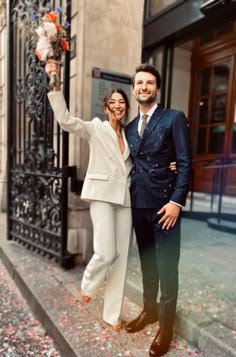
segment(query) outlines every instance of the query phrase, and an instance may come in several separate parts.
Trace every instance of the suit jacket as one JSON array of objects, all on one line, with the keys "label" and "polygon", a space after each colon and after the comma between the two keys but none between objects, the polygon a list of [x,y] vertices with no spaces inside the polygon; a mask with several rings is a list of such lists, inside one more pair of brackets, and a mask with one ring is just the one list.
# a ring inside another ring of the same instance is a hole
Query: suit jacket
[{"label": "suit jacket", "polygon": [[56,118],[63,129],[89,141],[90,150],[89,163],[82,190],[81,198],[88,201],[95,200],[108,202],[121,205],[130,206],[129,183],[129,176],[132,165],[129,148],[125,136],[123,128],[122,133],[125,145],[125,150],[123,154],[121,153],[116,133],[107,121],[103,122],[99,118],[95,118],[91,121],[87,121],[71,116],[67,109],[62,92],[50,92],[48,97]]},{"label": "suit jacket", "polygon": [[[142,139],[140,139],[138,132],[138,127],[139,115],[127,126],[125,131],[133,162],[133,166],[131,174],[131,197],[132,207],[141,208],[155,208],[159,209],[165,204],[171,200],[182,205],[186,204],[185,203],[190,181],[192,169],[191,166],[191,151],[189,130],[189,126],[185,115],[180,111],[162,108],[159,105],[151,117],[144,131]],[[178,173],[171,171],[169,165],[171,161],[176,161]]]}]

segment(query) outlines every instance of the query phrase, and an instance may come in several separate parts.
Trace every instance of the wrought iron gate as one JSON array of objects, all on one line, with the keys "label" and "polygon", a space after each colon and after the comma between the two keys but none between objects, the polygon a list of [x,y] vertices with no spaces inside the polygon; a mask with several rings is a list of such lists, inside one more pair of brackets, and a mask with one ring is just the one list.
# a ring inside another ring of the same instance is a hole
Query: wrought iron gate
[{"label": "wrought iron gate", "polygon": [[[34,52],[36,41],[33,29],[32,16],[34,12],[46,12],[58,5],[62,5],[62,1],[58,4],[54,1],[15,0],[8,2],[8,129],[8,240],[14,240],[39,253],[55,259],[64,267],[70,266],[72,262],[72,256],[66,252],[67,242],[67,222],[68,178],[71,170],[68,166],[68,134],[61,131],[58,125],[55,121],[47,99],[48,82],[43,65],[37,59]],[[64,61],[64,93],[68,104],[69,98],[69,52]],[[70,1],[63,1],[66,6],[67,17],[70,21]]]}]

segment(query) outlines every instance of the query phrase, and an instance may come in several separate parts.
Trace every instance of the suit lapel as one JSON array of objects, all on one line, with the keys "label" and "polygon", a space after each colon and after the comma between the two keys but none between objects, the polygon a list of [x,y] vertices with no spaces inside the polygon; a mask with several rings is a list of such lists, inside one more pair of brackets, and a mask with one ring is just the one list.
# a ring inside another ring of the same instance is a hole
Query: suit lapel
[{"label": "suit lapel", "polygon": [[111,126],[110,125],[108,121],[105,121],[104,124],[105,128],[106,127],[110,134],[112,139],[114,142],[117,148],[117,157],[118,155],[121,160],[120,160],[124,166],[124,162],[128,157],[130,153],[129,149],[125,136],[124,130],[122,127],[122,134],[124,141],[125,146],[125,150],[123,154],[121,153],[120,148],[118,141],[117,136],[115,132]]},{"label": "suit lapel", "polygon": [[136,116],[130,124],[131,126],[132,124],[132,137],[130,141],[129,139],[129,143],[133,148],[136,153],[140,144],[140,137],[138,131],[139,116],[140,115]]},{"label": "suit lapel", "polygon": [[111,126],[108,121],[104,121],[103,124],[105,126],[112,138],[115,142],[116,144],[117,142],[116,138],[116,134],[115,132]]},{"label": "suit lapel", "polygon": [[159,106],[158,106],[151,117],[144,131],[143,136],[140,141],[140,143],[138,149],[138,153],[141,150],[144,144],[150,135],[152,131],[153,131],[160,120],[166,109]]},{"label": "suit lapel", "polygon": [[139,116],[138,114],[133,121],[134,123],[135,131],[135,135],[136,133],[138,137],[139,136],[138,131]]},{"label": "suit lapel", "polygon": [[130,154],[130,152],[128,144],[125,136],[125,132],[123,128],[122,131],[122,133],[124,141],[125,146],[125,150],[123,154],[124,161],[126,161],[128,158]]}]

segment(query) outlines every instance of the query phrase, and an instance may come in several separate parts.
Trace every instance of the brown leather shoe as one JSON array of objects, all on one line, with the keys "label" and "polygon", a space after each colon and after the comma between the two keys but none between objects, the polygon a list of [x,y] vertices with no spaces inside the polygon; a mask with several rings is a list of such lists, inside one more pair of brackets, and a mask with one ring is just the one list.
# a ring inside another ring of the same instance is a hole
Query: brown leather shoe
[{"label": "brown leather shoe", "polygon": [[172,338],[172,333],[166,333],[166,332],[159,329],[158,332],[153,341],[149,351],[149,355],[153,357],[160,357],[164,355],[168,352]]},{"label": "brown leather shoe", "polygon": [[159,319],[158,313],[152,315],[146,312],[142,311],[138,317],[126,325],[125,329],[128,333],[132,333],[137,332],[143,329],[146,325],[154,323]]}]

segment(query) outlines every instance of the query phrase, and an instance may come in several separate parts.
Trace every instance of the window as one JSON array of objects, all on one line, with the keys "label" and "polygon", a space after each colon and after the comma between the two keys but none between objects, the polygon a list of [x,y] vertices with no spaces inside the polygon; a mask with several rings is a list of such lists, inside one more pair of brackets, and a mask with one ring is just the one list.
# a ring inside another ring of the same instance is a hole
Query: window
[{"label": "window", "polygon": [[149,14],[147,14],[151,17],[165,12],[172,8],[174,6],[180,3],[185,0],[150,0],[149,3]]},{"label": "window", "polygon": [[229,84],[230,62],[224,62],[222,63],[216,64],[198,71],[197,76],[197,93],[194,123],[195,141],[195,154],[220,154],[224,152],[224,143],[227,114],[227,103],[229,91]]}]

